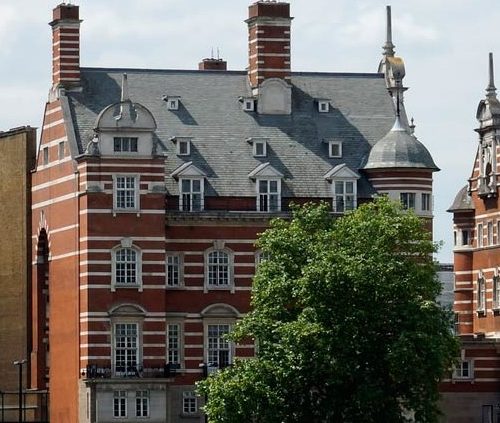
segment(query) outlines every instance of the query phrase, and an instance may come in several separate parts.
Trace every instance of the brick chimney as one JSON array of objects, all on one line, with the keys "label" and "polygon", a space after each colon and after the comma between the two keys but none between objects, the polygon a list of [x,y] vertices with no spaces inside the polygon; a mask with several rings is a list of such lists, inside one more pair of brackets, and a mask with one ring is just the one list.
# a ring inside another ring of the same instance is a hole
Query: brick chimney
[{"label": "brick chimney", "polygon": [[227,70],[227,62],[222,59],[212,58],[205,58],[199,63],[198,68],[200,70],[223,70],[223,71]]},{"label": "brick chimney", "polygon": [[290,29],[291,25],[290,8],[290,3],[272,1],[259,1],[249,6],[249,17],[246,21],[249,31],[249,65],[248,70],[250,83],[252,88],[257,88],[266,78],[279,78],[289,83],[291,74],[290,65]]},{"label": "brick chimney", "polygon": [[61,3],[57,7],[53,9],[53,20],[49,24],[52,28],[53,39],[52,44],[52,50],[53,54],[52,63],[52,81],[54,87],[60,86],[68,87],[80,85],[80,31],[79,6],[65,3]]}]

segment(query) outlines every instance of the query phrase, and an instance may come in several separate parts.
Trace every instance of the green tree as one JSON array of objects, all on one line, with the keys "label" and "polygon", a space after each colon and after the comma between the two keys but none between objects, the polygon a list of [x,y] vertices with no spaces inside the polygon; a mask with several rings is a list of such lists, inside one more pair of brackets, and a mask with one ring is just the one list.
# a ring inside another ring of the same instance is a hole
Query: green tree
[{"label": "green tree", "polygon": [[258,352],[254,358],[237,361],[233,366],[215,373],[199,384],[199,392],[207,396],[206,412],[213,423],[368,422],[388,423],[409,421],[407,410],[411,410],[417,422],[437,422],[438,382],[453,364],[458,352],[457,340],[451,333],[450,313],[442,309],[435,300],[441,289],[431,257],[435,247],[421,220],[412,213],[402,211],[399,205],[382,198],[338,219],[331,219],[326,205],[308,205],[294,209],[292,220],[276,219],[258,241],[258,246],[270,258],[259,265],[254,281],[251,312],[237,324],[230,338],[236,342],[250,338],[258,340]]}]

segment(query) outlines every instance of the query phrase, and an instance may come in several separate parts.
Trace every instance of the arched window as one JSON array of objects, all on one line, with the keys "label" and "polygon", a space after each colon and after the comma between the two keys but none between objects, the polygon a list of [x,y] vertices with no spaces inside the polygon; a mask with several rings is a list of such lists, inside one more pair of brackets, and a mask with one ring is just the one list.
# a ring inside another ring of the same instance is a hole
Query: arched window
[{"label": "arched window", "polygon": [[234,269],[234,263],[233,252],[229,249],[225,247],[225,242],[222,240],[215,240],[213,247],[206,250],[204,256],[204,272],[205,276],[204,291],[206,292],[210,289],[228,289],[234,292]]},{"label": "arched window", "polygon": [[121,241],[121,245],[112,250],[112,285],[113,289],[116,287],[141,287],[141,254],[139,249],[132,245],[131,239],[126,239]]}]

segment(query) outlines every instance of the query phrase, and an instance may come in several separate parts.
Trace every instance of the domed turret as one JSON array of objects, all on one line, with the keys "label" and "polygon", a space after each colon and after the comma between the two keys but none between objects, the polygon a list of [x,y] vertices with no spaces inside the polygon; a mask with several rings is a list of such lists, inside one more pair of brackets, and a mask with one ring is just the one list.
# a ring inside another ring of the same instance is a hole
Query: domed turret
[{"label": "domed turret", "polygon": [[370,153],[364,169],[406,168],[413,168],[430,169],[434,171],[439,170],[425,146],[417,140],[415,136],[408,133],[401,123],[400,119],[398,116],[392,129],[380,140],[375,144]]}]

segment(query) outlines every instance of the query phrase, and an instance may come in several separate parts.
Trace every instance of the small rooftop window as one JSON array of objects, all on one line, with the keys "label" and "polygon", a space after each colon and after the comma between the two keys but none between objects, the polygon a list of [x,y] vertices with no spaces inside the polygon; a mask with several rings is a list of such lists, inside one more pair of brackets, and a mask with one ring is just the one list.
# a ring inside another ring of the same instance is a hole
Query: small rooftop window
[{"label": "small rooftop window", "polygon": [[239,100],[241,102],[243,111],[251,112],[255,110],[255,99],[252,97],[240,97]]},{"label": "small rooftop window", "polygon": [[191,138],[187,137],[174,137],[170,139],[176,144],[176,154],[180,156],[186,156],[190,155],[190,150]]},{"label": "small rooftop window", "polygon": [[253,156],[256,157],[266,157],[267,155],[267,139],[263,138],[248,138],[247,141],[248,143],[252,144]]},{"label": "small rooftop window", "polygon": [[318,110],[319,113],[328,113],[330,109],[330,104],[328,99],[316,99]]},{"label": "small rooftop window", "polygon": [[167,109],[170,110],[175,111],[179,109],[180,96],[164,96],[163,99],[167,104]]}]

